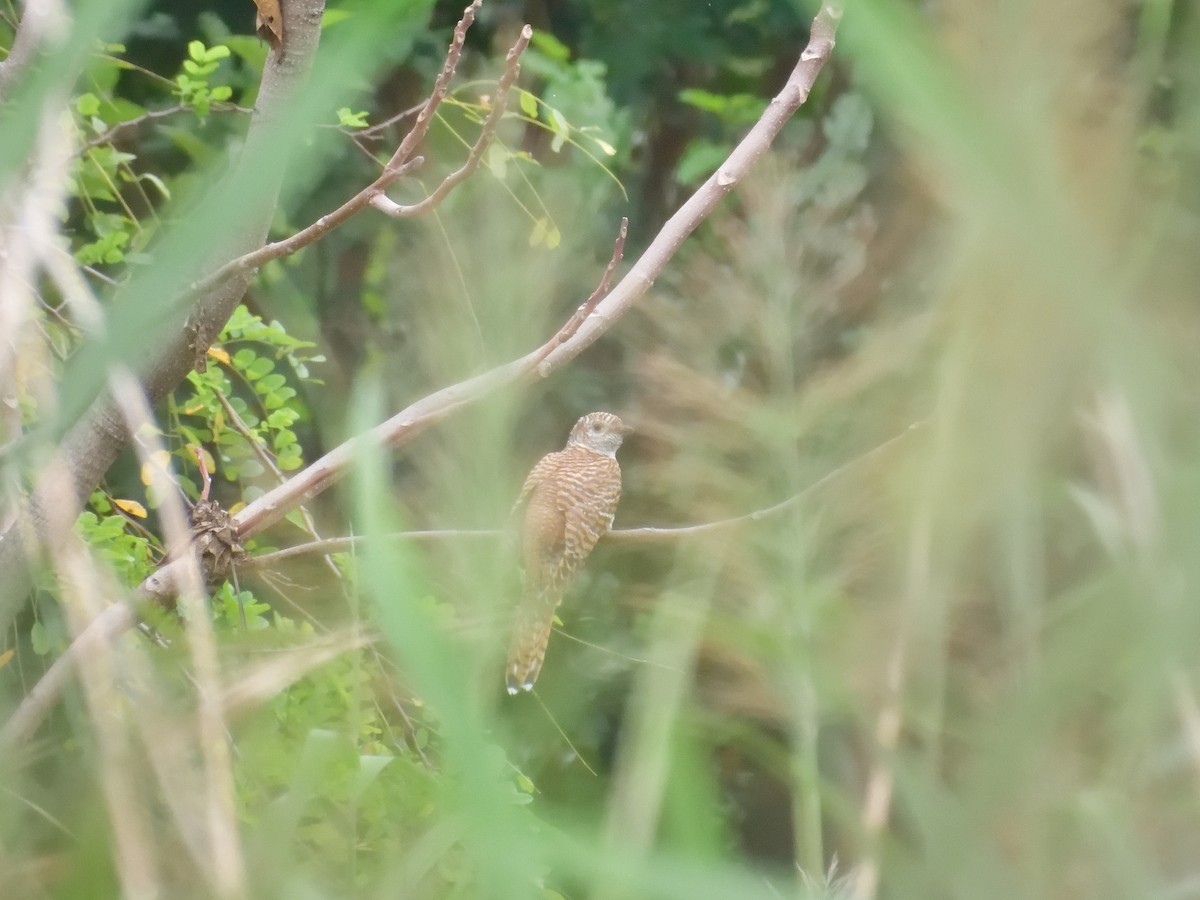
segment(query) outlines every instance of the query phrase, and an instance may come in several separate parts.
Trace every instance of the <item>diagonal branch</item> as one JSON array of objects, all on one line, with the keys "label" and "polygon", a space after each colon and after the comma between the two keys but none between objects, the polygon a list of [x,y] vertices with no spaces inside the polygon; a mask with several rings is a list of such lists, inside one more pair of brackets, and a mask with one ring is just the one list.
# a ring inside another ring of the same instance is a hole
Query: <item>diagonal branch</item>
[{"label": "diagonal branch", "polygon": [[505,109],[507,93],[519,74],[519,60],[532,35],[529,25],[525,27],[508,53],[492,113],[464,165],[446,178],[430,196],[410,207],[399,207],[384,196],[384,190],[423,164],[424,158],[413,154],[426,135],[436,111],[448,93],[467,34],[482,0],[474,0],[457,24],[441,71],[411,130],[406,134],[378,177],[343,204],[287,238],[269,243],[228,262],[191,286],[191,293],[203,293],[237,275],[252,272],[268,262],[294,253],[320,239],[335,228],[372,205],[390,215],[407,217],[426,212],[439,204],[456,185],[474,173]]}]

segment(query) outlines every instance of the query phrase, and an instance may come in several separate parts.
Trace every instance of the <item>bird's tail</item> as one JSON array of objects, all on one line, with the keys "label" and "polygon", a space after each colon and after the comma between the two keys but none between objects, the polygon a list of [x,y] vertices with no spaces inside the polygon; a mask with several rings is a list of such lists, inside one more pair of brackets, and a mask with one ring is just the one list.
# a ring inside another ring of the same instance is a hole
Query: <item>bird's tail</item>
[{"label": "bird's tail", "polygon": [[553,624],[554,611],[557,606],[556,598],[541,597],[537,598],[527,598],[520,612],[510,642],[505,673],[508,693],[513,695],[519,692],[532,690],[540,672],[545,656]]}]

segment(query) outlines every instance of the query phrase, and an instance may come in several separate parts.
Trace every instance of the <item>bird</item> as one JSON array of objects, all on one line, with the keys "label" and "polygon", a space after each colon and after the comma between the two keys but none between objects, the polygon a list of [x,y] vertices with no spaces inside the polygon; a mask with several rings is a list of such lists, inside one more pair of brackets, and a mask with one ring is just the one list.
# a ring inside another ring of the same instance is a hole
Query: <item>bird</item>
[{"label": "bird", "polygon": [[581,417],[572,428],[564,449],[545,455],[531,470],[513,507],[513,520],[519,518],[520,555],[522,566],[522,594],[509,647],[505,675],[509,695],[533,689],[544,660],[555,612],[572,580],[579,573],[599,539],[611,528],[621,492],[621,471],[615,455],[631,428],[610,412],[593,412]]}]

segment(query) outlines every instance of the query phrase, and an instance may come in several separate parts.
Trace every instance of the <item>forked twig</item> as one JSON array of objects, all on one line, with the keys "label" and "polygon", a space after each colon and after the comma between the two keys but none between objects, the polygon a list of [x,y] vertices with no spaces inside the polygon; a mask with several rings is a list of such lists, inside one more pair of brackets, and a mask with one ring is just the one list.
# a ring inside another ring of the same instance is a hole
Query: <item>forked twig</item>
[{"label": "forked twig", "polygon": [[[316,241],[366,208],[391,185],[423,164],[425,158],[414,155],[427,133],[437,109],[447,95],[460,58],[467,34],[482,0],[473,0],[455,27],[452,40],[439,75],[411,130],[406,134],[378,177],[343,204],[287,238],[267,244],[232,260],[191,286],[190,295],[205,293],[233,276],[255,270],[268,262],[291,254]],[[519,69],[519,57],[528,43],[531,33],[526,26],[508,55],[501,83],[512,85]],[[443,182],[433,196],[416,205],[421,213],[437,205],[453,187],[467,176],[463,175],[450,183]],[[502,109],[506,87],[496,99]],[[478,152],[481,156],[486,143]]]},{"label": "forked twig", "polygon": [[539,375],[543,377],[550,372],[542,370],[542,362],[556,349],[575,335],[584,322],[595,310],[600,301],[608,295],[612,276],[623,257],[624,247],[628,229],[628,218],[623,216],[614,245],[613,253],[596,289],[549,341],[536,351],[536,363]]},{"label": "forked twig", "polygon": [[410,205],[399,205],[388,198],[381,188],[370,198],[370,205],[393,218],[413,217],[427,212],[440,204],[453,188],[474,174],[493,139],[497,128],[506,110],[508,93],[520,72],[519,59],[532,37],[532,28],[526,24],[507,55],[504,69],[489,113],[479,135],[463,165],[446,176],[436,189],[421,201]]}]

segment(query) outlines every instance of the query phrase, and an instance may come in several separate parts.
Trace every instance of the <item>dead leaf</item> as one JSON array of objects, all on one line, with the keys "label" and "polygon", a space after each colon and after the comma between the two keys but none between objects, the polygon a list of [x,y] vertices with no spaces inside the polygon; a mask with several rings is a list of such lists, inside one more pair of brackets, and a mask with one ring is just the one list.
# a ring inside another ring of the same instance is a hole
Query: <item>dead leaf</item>
[{"label": "dead leaf", "polygon": [[254,0],[257,10],[255,26],[256,33],[259,38],[266,41],[277,53],[282,52],[284,34],[280,0]]}]

